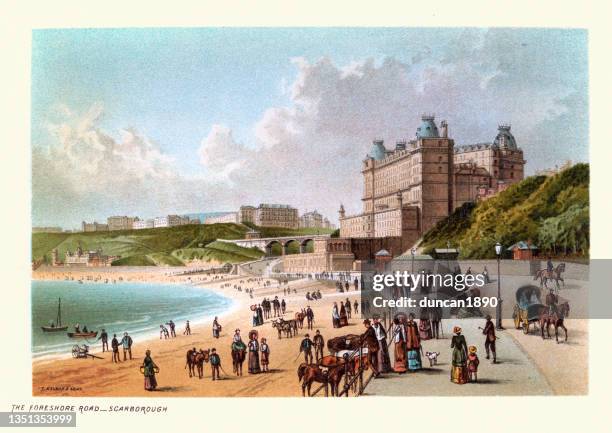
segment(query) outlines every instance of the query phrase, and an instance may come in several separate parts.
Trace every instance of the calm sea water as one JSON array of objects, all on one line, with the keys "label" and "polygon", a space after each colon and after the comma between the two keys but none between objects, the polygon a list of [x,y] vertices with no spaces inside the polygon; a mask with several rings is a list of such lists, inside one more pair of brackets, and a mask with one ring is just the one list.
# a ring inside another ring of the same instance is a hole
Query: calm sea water
[{"label": "calm sea water", "polygon": [[[113,284],[91,283],[80,284],[75,281],[32,281],[32,349],[34,357],[69,354],[74,344],[92,343],[96,340],[70,339],[65,333],[73,330],[73,325],[79,323],[82,329],[85,324],[89,330],[100,330],[104,327],[112,340],[113,332],[119,336],[126,332],[131,335],[135,343],[159,332],[159,325],[172,319],[177,325],[177,334],[182,333],[186,318],[193,322],[207,319],[231,309],[232,300],[200,287],[144,283],[119,283]],[[47,326],[51,320],[55,320],[57,313],[58,298],[61,298],[62,312],[62,324],[70,326],[66,332],[44,333],[40,326]]]}]

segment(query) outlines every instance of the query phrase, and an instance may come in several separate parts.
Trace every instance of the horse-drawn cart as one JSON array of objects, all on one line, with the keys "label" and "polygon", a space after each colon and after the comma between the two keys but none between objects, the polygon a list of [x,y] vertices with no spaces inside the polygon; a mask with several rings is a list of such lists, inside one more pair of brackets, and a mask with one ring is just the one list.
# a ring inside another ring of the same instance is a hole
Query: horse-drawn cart
[{"label": "horse-drawn cart", "polygon": [[543,308],[545,308],[541,301],[541,291],[539,287],[532,285],[527,285],[519,288],[516,293],[516,302],[513,313],[514,324],[516,329],[522,329],[525,334],[529,334],[529,324],[538,322],[540,318],[540,314]]}]

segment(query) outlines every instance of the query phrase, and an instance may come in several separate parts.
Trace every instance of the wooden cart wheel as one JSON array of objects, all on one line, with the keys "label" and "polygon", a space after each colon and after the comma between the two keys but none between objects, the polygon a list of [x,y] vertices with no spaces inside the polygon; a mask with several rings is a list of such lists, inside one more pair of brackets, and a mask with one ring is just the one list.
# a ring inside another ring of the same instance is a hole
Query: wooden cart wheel
[{"label": "wooden cart wheel", "polygon": [[78,358],[79,354],[79,347],[78,345],[74,345],[72,348],[72,357],[74,358]]},{"label": "wooden cart wheel", "polygon": [[529,322],[527,321],[525,322],[524,322],[523,326],[523,330],[524,334],[529,334]]}]

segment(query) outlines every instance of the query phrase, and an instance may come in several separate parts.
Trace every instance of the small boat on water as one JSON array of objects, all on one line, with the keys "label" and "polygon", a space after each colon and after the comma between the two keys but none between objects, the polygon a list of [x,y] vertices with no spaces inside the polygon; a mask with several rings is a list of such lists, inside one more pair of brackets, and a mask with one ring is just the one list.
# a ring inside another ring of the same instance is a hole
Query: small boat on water
[{"label": "small boat on water", "polygon": [[52,322],[51,326],[42,326],[41,328],[43,332],[53,332],[66,331],[68,328],[68,326],[62,326],[61,317],[61,298],[58,298],[58,310],[56,320],[56,322]]},{"label": "small boat on water", "polygon": [[68,337],[73,338],[95,338],[99,332],[95,331],[91,331],[89,332],[69,332],[67,333]]}]

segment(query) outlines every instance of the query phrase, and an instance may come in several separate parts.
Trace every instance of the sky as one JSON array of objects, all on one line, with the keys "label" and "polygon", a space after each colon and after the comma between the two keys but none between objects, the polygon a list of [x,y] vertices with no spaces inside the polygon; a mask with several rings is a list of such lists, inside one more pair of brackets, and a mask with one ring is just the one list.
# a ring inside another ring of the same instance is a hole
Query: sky
[{"label": "sky", "polygon": [[493,141],[499,123],[508,123],[525,155],[527,175],[567,161],[588,161],[588,33],[577,29],[387,28],[159,28],[151,29],[76,29],[34,30],[32,37],[32,225],[77,228],[83,220],[103,222],[109,215],[136,215],[142,218],[166,214],[236,210],[241,204],[287,203],[303,211],[317,209],[334,222],[341,202],[350,214],[360,212],[362,187],[360,168],[374,138],[382,138],[390,148],[400,139],[413,139],[422,113],[434,113],[438,122],[445,118],[456,145]]}]

